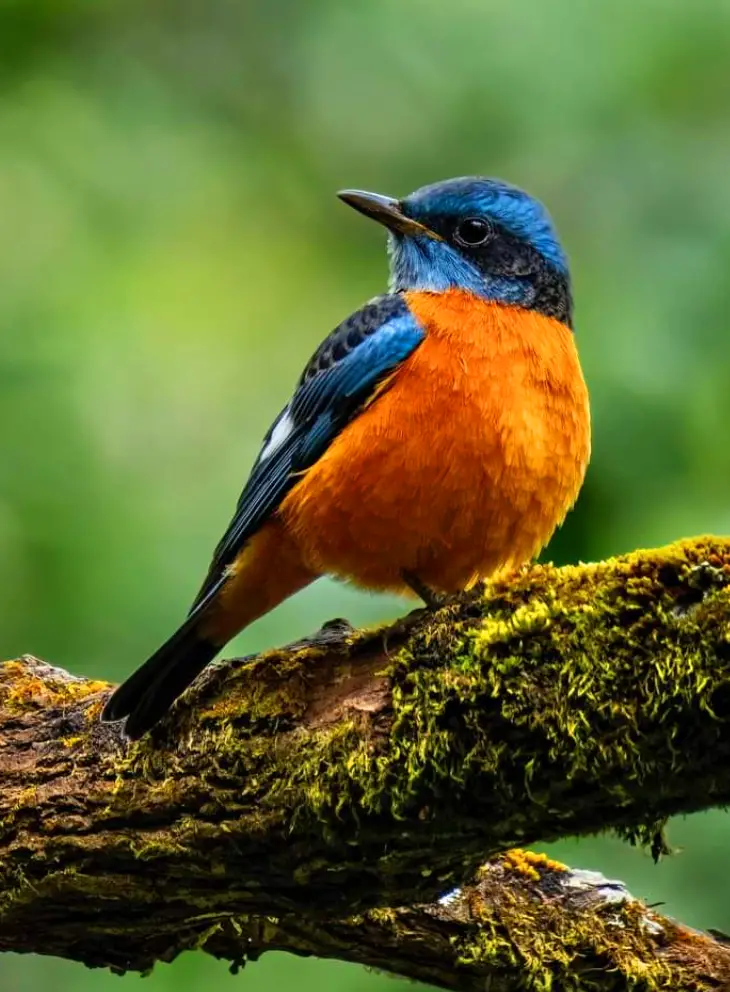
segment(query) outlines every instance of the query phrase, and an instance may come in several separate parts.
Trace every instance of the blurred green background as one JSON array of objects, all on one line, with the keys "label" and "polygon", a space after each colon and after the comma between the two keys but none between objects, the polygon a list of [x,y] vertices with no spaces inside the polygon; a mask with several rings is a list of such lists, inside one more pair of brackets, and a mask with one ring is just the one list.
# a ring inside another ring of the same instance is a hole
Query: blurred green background
[{"label": "blurred green background", "polygon": [[[592,559],[697,533],[730,533],[730,277],[730,4],[666,0],[593,3],[565,0],[420,0],[213,2],[8,0],[0,6],[0,423],[0,651],[5,658],[27,650],[77,671],[119,680],[170,632],[194,594],[262,437],[316,343],[343,317],[385,286],[383,233],[336,202],[333,191],[349,185],[402,195],[425,182],[470,172],[497,175],[525,186],[548,203],[570,254],[576,290],[578,339],[593,399],[595,453],[581,502],[548,552],[557,561]],[[655,867],[647,855],[611,839],[553,844],[548,850],[577,866],[602,870],[689,923],[730,930],[728,817],[717,812],[673,822],[668,836],[683,852]],[[188,954],[145,980],[148,992],[185,992],[213,982],[259,991],[296,982],[301,992],[376,990],[389,980],[354,966],[270,955],[234,980],[221,964]],[[360,623],[393,616],[403,605],[322,581],[256,624],[234,646],[242,652],[285,641],[338,614]],[[105,992],[120,980],[65,961],[4,956],[0,961],[2,992],[52,987],[58,992]]]}]

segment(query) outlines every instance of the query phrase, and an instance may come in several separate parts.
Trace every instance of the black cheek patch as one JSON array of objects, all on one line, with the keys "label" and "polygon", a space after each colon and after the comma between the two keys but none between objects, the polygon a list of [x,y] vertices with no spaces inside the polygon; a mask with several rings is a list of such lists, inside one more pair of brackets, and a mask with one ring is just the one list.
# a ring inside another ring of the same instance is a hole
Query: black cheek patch
[{"label": "black cheek patch", "polygon": [[453,238],[459,221],[450,215],[430,215],[418,218],[472,264],[484,276],[490,278],[513,279],[529,283],[534,293],[530,309],[561,321],[572,329],[573,324],[572,313],[573,307],[569,276],[555,267],[529,242],[516,236],[501,225],[493,222],[494,235],[483,246],[465,247]]}]

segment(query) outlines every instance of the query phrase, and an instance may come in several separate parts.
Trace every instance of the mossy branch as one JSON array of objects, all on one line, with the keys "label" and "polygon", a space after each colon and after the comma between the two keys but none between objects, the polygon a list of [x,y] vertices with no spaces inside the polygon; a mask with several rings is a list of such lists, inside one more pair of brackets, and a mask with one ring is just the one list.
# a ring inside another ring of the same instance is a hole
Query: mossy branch
[{"label": "mossy branch", "polygon": [[[29,657],[0,666],[0,949],[33,950],[121,968],[145,967],[190,945],[216,949],[222,919],[243,930],[257,917],[291,921],[266,932],[300,933],[290,948],[333,955],[317,935],[370,908],[428,903],[472,874],[484,858],[526,843],[615,827],[625,834],[653,834],[666,816],[730,802],[730,542],[707,538],[581,567],[534,566],[474,591],[434,614],[420,611],[386,630],[356,632],[331,626],[310,640],[242,662],[213,666],[155,734],[129,746],[118,727],[97,722],[109,686],[73,677]],[[355,936],[340,939],[340,956],[359,960]]]},{"label": "mossy branch", "polygon": [[730,988],[730,947],[723,941],[673,922],[633,898],[622,884],[591,871],[574,871],[541,855],[515,849],[482,867],[473,883],[446,895],[436,903],[395,909],[373,910],[345,920],[290,915],[278,918],[246,918],[233,927],[228,919],[217,924],[204,944],[208,952],[235,962],[237,957],[253,961],[266,950],[279,950],[351,961],[459,992],[543,992],[560,989],[568,992],[706,992]]}]

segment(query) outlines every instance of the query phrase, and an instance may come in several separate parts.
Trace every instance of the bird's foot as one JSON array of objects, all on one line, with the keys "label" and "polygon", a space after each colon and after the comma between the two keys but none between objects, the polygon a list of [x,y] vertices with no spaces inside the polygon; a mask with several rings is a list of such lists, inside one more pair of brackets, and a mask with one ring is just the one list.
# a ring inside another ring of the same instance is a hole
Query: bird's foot
[{"label": "bird's foot", "polygon": [[446,604],[449,598],[446,594],[436,592],[420,580],[416,574],[405,569],[402,573],[403,579],[407,586],[418,596],[422,599],[428,609],[433,610],[439,609]]},{"label": "bird's foot", "polygon": [[344,637],[354,632],[355,629],[348,619],[339,617],[324,622],[315,636],[338,638]]},{"label": "bird's foot", "polygon": [[339,645],[346,641],[347,637],[353,633],[355,628],[346,618],[335,618],[322,624],[320,628],[312,634],[286,645],[287,650],[297,650],[307,647],[322,647]]}]

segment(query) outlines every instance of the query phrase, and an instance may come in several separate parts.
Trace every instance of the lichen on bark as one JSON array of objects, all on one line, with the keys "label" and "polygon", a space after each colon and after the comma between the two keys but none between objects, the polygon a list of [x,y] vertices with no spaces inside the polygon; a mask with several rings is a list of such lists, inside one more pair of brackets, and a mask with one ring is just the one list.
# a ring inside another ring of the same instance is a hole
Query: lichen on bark
[{"label": "lichen on bark", "polygon": [[[105,934],[125,934],[162,958],[183,939],[200,940],[206,918],[284,916],[296,911],[337,917],[432,900],[469,876],[486,857],[519,845],[613,827],[626,835],[659,837],[658,826],[669,815],[726,803],[730,798],[730,543],[707,537],[592,565],[570,567],[532,566],[471,591],[433,614],[420,610],[392,627],[360,632],[326,630],[311,639],[251,659],[212,666],[154,734],[130,746],[118,728],[97,721],[109,687],[72,677],[27,657],[0,666],[0,933],[65,931],[87,916],[92,903],[103,910]],[[173,894],[147,944],[141,931],[160,890]],[[87,960],[97,964],[108,950],[100,935],[99,947],[86,946]]]}]

